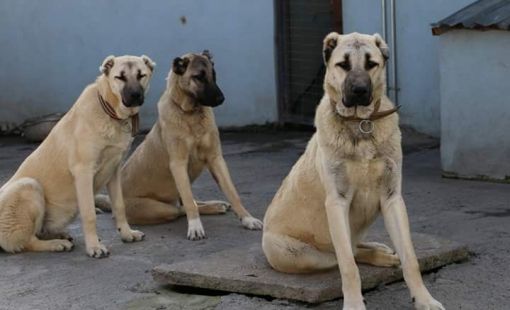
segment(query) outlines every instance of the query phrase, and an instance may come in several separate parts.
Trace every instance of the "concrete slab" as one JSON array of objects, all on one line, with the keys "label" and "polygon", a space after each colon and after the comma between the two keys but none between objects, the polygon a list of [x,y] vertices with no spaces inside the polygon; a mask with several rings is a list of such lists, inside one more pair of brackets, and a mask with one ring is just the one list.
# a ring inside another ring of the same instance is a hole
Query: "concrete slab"
[{"label": "concrete slab", "polygon": [[[221,251],[198,259],[167,265],[159,265],[152,270],[152,274],[155,280],[160,283],[181,286],[193,287],[254,295],[259,295],[317,303],[341,297],[341,279],[337,269],[326,272],[315,274],[297,275],[285,274],[274,271],[267,263],[259,243],[249,246]],[[413,238],[421,269],[424,272],[436,269],[445,265],[466,260],[469,255],[467,247],[454,242],[423,234],[414,234]],[[380,285],[402,280],[402,273],[400,268],[382,268],[364,265],[360,265],[360,270],[363,290],[372,289]],[[390,244],[388,240],[378,240]]]}]

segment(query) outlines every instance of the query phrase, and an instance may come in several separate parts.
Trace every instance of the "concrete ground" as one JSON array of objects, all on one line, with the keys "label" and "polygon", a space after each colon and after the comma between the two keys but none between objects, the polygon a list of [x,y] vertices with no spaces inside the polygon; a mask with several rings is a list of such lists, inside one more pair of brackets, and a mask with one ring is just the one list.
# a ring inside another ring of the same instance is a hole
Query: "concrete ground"
[{"label": "concrete ground", "polygon": [[[310,305],[283,300],[273,300],[248,296],[196,290],[177,291],[156,285],[150,274],[151,267],[164,263],[171,263],[199,257],[221,250],[259,241],[262,233],[244,230],[230,211],[224,216],[206,216],[202,218],[208,239],[194,242],[186,240],[186,220],[182,218],[170,224],[144,227],[138,227],[146,233],[146,241],[124,245],[117,236],[110,213],[98,215],[98,233],[111,251],[110,258],[99,260],[86,257],[79,220],[71,225],[71,232],[76,241],[76,249],[70,253],[31,253],[12,255],[0,252],[0,309],[258,309],[341,309],[341,299],[317,305]],[[439,149],[429,149],[438,144],[431,140],[416,138],[411,134],[405,137],[405,149],[412,152],[405,155],[403,187],[413,231],[437,235],[467,244],[473,252],[472,258],[466,263],[448,266],[423,277],[431,293],[449,309],[510,309],[510,229],[510,185],[446,179],[440,178]],[[302,152],[310,133],[306,132],[262,132],[225,133],[223,137],[225,156],[238,189],[246,207],[257,217],[262,218],[266,207],[286,174]],[[412,304],[406,286],[401,282],[377,288],[365,294],[369,309],[412,309]],[[24,144],[19,138],[1,138],[0,143],[0,184],[6,181],[22,161],[37,145]],[[208,174],[204,174],[194,185],[194,194],[201,199],[215,199],[223,197]]]}]

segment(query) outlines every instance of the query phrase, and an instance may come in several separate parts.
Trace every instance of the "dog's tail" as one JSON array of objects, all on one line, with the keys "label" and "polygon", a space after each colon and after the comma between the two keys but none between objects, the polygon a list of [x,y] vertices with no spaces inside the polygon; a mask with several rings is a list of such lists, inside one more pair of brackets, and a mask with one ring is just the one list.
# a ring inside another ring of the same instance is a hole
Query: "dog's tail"
[{"label": "dog's tail", "polygon": [[95,202],[96,210],[100,210],[102,212],[111,212],[111,203],[110,199],[108,195],[107,195],[100,194],[95,196]]}]

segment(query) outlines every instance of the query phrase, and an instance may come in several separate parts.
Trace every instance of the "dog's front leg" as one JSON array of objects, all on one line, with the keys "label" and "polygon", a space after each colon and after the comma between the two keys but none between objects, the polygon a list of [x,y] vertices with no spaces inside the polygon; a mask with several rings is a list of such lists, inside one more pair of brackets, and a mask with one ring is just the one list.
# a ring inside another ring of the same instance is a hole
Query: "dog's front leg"
[{"label": "dog's front leg", "polygon": [[395,247],[401,262],[404,278],[408,286],[416,309],[444,310],[442,304],[433,298],[425,286],[422,279],[418,262],[415,253],[411,238],[409,222],[405,204],[401,194],[401,182],[400,169],[394,168],[389,170],[394,172],[390,181],[381,198],[381,211],[383,215],[386,228]]},{"label": "dog's front leg", "polygon": [[80,165],[71,170],[74,178],[79,210],[81,218],[83,231],[85,238],[86,250],[88,255],[95,258],[100,258],[107,257],[109,253],[105,246],[100,243],[97,235],[96,226],[96,217],[94,201],[93,186],[93,168],[90,166]]},{"label": "dog's front leg", "polygon": [[121,183],[121,170],[119,165],[116,170],[112,178],[107,185],[108,192],[111,199],[112,205],[112,210],[115,218],[117,229],[121,236],[122,241],[127,242],[141,241],[144,237],[144,234],[140,231],[131,229],[127,221],[125,207],[122,190]]},{"label": "dog's front leg", "polygon": [[342,174],[336,169],[328,166],[326,159],[324,159],[323,164],[322,179],[325,189],[326,196],[325,205],[330,234],[334,247],[341,275],[342,283],[342,288],[344,303],[343,310],[362,310],[366,309],[361,291],[361,281],[358,268],[355,261],[351,240],[351,236],[349,220],[349,211],[352,200],[353,194],[349,189],[347,183],[341,180]]},{"label": "dog's front leg", "polygon": [[222,155],[217,155],[212,158],[208,159],[208,167],[213,177],[231,204],[234,211],[241,220],[244,227],[253,230],[261,230],[264,224],[259,220],[253,217],[244,207],[232,181],[225,161]]},{"label": "dog's front leg", "polygon": [[176,186],[183,204],[186,213],[188,224],[188,231],[187,236],[189,240],[198,240],[206,238],[205,232],[199,216],[198,206],[193,198],[190,181],[187,169],[188,165],[188,159],[175,159],[170,161],[170,169],[175,181]]}]

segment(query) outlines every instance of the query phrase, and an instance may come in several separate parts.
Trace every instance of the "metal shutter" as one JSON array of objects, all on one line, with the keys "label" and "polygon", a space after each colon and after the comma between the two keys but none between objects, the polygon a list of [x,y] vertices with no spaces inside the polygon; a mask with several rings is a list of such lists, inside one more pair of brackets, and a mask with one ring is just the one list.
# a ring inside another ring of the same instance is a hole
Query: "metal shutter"
[{"label": "metal shutter", "polygon": [[276,0],[276,23],[278,70],[279,102],[279,117],[281,122],[305,124],[312,124],[316,106],[319,102],[323,94],[323,85],[324,67],[322,55],[322,42],[325,36],[332,31],[341,32],[341,5],[340,0],[333,1],[327,0]]}]

